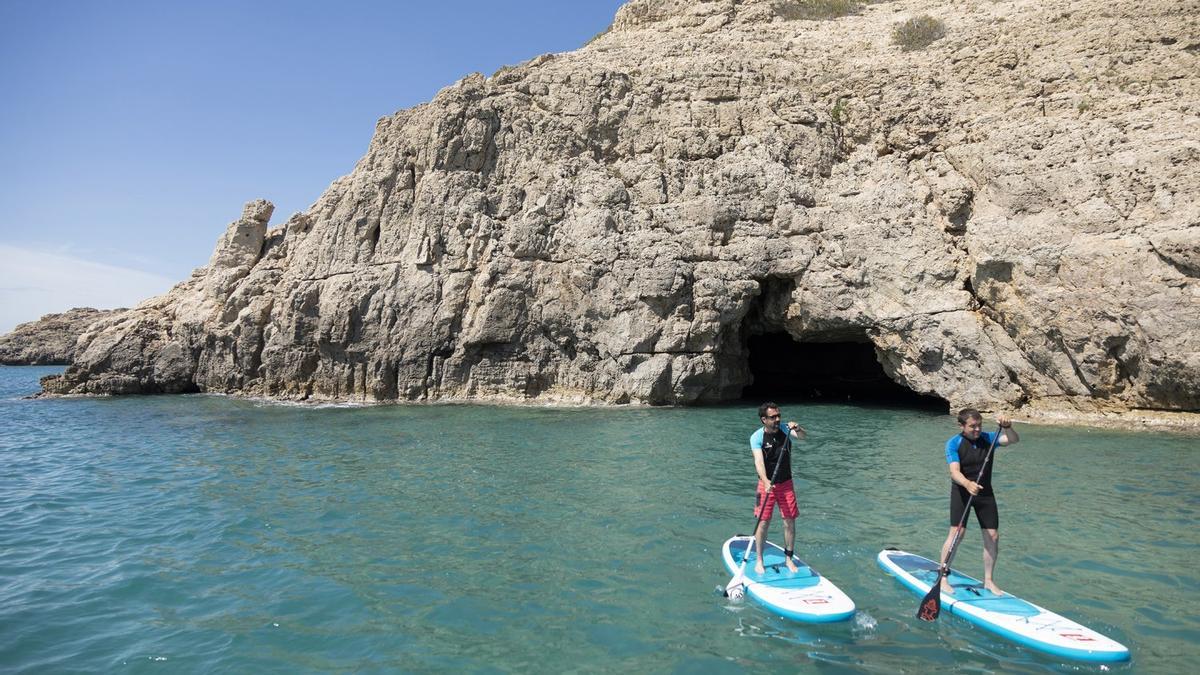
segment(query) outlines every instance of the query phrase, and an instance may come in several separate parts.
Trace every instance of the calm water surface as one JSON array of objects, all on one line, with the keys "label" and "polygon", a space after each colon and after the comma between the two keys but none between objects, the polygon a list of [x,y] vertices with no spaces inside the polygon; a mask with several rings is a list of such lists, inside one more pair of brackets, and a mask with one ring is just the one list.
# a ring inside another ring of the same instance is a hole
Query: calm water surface
[{"label": "calm water surface", "polygon": [[[1010,644],[947,614],[933,626],[915,620],[916,598],[876,567],[874,555],[888,545],[932,556],[946,533],[948,487],[941,445],[957,430],[951,418],[926,412],[823,405],[785,406],[783,413],[811,430],[794,461],[800,505],[799,553],[856,599],[860,611],[850,623],[810,627],[777,618],[753,604],[732,605],[713,592],[729,579],[718,555],[723,539],[752,528],[753,472],[746,440],[758,421],[751,405],[693,409],[558,409],[453,405],[350,407],[288,406],[210,396],[145,397],[104,400],[23,400],[52,369],[0,367],[0,670],[8,672],[607,672],[1091,672],[1103,668],[1060,661]],[[1200,658],[1199,473],[1195,437],[1020,425],[1023,443],[1002,451],[995,471],[1004,534],[997,578],[1001,586],[1130,645],[1134,661],[1110,669],[1151,673],[1192,672]],[[979,533],[973,523],[956,565],[978,576],[982,568]]]}]

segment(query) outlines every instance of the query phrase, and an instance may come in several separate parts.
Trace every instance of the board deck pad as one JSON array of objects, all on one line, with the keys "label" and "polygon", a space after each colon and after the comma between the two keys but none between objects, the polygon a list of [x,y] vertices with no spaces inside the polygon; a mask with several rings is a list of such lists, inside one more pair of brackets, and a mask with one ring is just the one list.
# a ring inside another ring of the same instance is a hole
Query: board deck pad
[{"label": "board deck pad", "polygon": [[[947,579],[954,590],[953,594],[941,593],[941,605],[943,610],[1022,645],[1056,655],[1080,660],[1100,662],[1116,662],[1128,660],[1131,655],[1125,646],[1099,633],[1032,603],[1007,593],[998,596],[985,589],[979,580],[952,569]],[[937,579],[938,563],[921,556],[888,548],[877,555],[877,563],[919,597],[924,597]]]},{"label": "board deck pad", "polygon": [[755,571],[755,553],[753,549],[753,539],[748,537],[734,537],[724,542],[723,557],[729,572],[736,574],[747,552],[750,557],[745,568],[744,583],[747,595],[766,607],[786,618],[807,622],[828,622],[846,620],[855,613],[854,602],[830,581],[804,562],[793,557],[799,571],[793,572],[787,568],[783,549],[772,542],[765,542],[763,559],[765,572],[761,574]]},{"label": "board deck pad", "polygon": [[[958,602],[971,604],[989,611],[998,612],[1014,616],[1034,616],[1041,613],[1040,609],[1031,603],[1008,594],[997,596],[985,588],[982,582],[952,569],[947,579],[954,592],[951,597]],[[925,585],[926,589],[930,588],[937,577],[938,564],[933,561],[913,554],[904,554],[891,557],[896,564],[908,571]]]},{"label": "board deck pad", "polygon": [[748,580],[779,587],[805,588],[818,585],[821,578],[812,568],[802,561],[796,560],[798,571],[794,573],[786,567],[784,551],[774,546],[764,546],[764,561],[765,573],[761,574],[755,571],[753,546],[741,546],[741,542],[735,542],[731,547],[731,553],[735,563],[740,566],[748,548],[752,558],[747,564],[744,577]]}]

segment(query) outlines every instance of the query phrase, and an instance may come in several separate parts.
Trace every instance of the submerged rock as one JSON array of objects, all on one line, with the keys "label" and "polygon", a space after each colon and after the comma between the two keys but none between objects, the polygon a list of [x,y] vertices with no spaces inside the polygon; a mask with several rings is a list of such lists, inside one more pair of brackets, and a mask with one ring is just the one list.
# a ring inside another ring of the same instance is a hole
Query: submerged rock
[{"label": "submerged rock", "polygon": [[[751,335],[784,332],[796,342],[870,343],[887,375],[910,389],[957,405],[1056,410],[1200,409],[1200,293],[1196,247],[1200,216],[1200,30],[1183,3],[1068,1],[869,4],[840,19],[811,20],[798,4],[773,0],[632,0],[619,11],[611,29],[575,52],[540,57],[490,76],[468,75],[425,104],[380,119],[366,156],[307,211],[268,231],[271,205],[254,201],[223,237],[207,266],[163,296],[90,328],[65,375],[44,382],[47,393],[221,392],[295,399],[419,400],[465,398],[682,404],[735,398],[751,380],[747,344]],[[943,21],[947,36],[922,49],[905,51],[890,41],[894,25],[918,10]]]}]

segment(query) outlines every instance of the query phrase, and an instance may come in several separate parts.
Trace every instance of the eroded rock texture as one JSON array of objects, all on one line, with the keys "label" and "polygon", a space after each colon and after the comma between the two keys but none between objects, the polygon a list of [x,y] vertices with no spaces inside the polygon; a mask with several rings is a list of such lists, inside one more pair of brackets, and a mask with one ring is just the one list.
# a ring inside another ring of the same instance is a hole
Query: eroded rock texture
[{"label": "eroded rock texture", "polygon": [[124,309],[100,310],[89,308],[75,308],[64,312],[45,315],[38,320],[17,325],[11,332],[0,337],[0,365],[65,365],[71,361],[77,339],[91,323]]},{"label": "eroded rock texture", "polygon": [[[270,204],[252,202],[221,240],[209,264],[166,295],[90,329],[66,374],[43,383],[49,393],[213,391],[286,398],[409,399],[475,398],[687,403],[736,397],[749,380],[746,344],[751,334],[785,331],[797,342],[869,341],[889,376],[913,390],[942,397],[954,406],[1191,410],[1200,408],[1200,37],[1196,2],[1024,0],[880,3],[836,20],[810,20],[785,0],[633,0],[621,9],[610,31],[574,53],[544,56],[490,76],[470,75],[425,104],[382,119],[365,157],[308,211],[269,231]],[[904,51],[890,42],[894,24],[920,11],[945,21],[946,37],[921,50]]]}]

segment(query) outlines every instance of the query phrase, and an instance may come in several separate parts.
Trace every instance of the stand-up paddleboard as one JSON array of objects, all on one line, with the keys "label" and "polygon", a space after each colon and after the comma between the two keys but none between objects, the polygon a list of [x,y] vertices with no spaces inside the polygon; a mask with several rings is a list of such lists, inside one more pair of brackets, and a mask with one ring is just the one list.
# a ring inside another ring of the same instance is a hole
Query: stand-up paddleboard
[{"label": "stand-up paddleboard", "polygon": [[[946,578],[955,590],[954,594],[941,593],[941,606],[957,616],[1019,644],[1058,656],[1093,662],[1124,662],[1130,658],[1129,650],[1123,645],[1086,627],[1034,604],[1007,594],[997,596],[983,588],[982,582],[953,570]],[[893,548],[879,552],[877,559],[880,566],[920,597],[925,597],[937,577],[938,562]]]},{"label": "stand-up paddleboard", "polygon": [[852,600],[836,586],[805,563],[793,557],[799,569],[795,574],[786,567],[784,549],[770,542],[764,543],[764,574],[755,573],[755,555],[752,537],[736,536],[726,541],[723,546],[723,559],[731,574],[736,574],[748,550],[750,557],[744,572],[744,585],[746,593],[769,609],[786,618],[806,622],[832,622],[848,619],[854,614],[855,606]]}]

